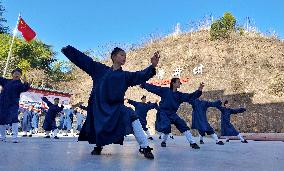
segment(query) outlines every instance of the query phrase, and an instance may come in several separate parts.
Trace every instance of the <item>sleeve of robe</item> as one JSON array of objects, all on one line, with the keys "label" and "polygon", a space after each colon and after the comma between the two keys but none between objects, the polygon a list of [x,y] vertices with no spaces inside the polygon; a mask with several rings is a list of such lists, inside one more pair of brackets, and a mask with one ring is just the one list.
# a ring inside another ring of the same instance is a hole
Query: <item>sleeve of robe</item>
[{"label": "sleeve of robe", "polygon": [[7,79],[2,77],[0,77],[0,85],[3,86],[4,86],[5,82],[6,84]]},{"label": "sleeve of robe", "polygon": [[50,107],[53,105],[46,97],[42,97],[43,102],[45,102],[49,108]]},{"label": "sleeve of robe", "polygon": [[90,57],[86,55],[72,46],[68,45],[65,50],[64,48],[62,51],[62,52],[68,59],[78,67],[84,71],[89,75],[92,76],[96,76],[101,73],[108,68],[110,68],[105,65],[95,61]]},{"label": "sleeve of robe", "polygon": [[196,90],[195,92],[191,93],[181,93],[180,97],[180,101],[183,102],[187,102],[192,103],[192,101],[198,98],[202,95],[202,91]]},{"label": "sleeve of robe", "polygon": [[28,83],[23,83],[20,88],[20,92],[25,92],[29,90],[30,88],[30,84]]},{"label": "sleeve of robe", "polygon": [[231,109],[230,112],[232,114],[242,113],[246,111],[246,109],[244,108],[240,108],[236,109]]},{"label": "sleeve of robe", "polygon": [[206,103],[207,108],[208,107],[216,107],[217,109],[217,107],[222,105],[222,102],[219,100],[215,101],[212,102],[208,101]]},{"label": "sleeve of robe", "polygon": [[149,92],[150,92],[159,96],[161,96],[163,94],[163,90],[164,88],[159,86],[151,85],[153,84],[144,83],[142,85],[141,83],[141,88],[142,88],[148,91]]},{"label": "sleeve of robe", "polygon": [[58,113],[56,114],[60,116],[60,112],[64,109],[64,106],[62,105],[59,107],[58,108],[56,112]]},{"label": "sleeve of robe", "polygon": [[135,107],[136,107],[138,103],[135,101],[128,99],[128,103]]},{"label": "sleeve of robe", "polygon": [[143,70],[134,72],[126,72],[126,82],[128,86],[134,86],[139,85],[146,82],[147,81],[151,78],[156,74],[156,69],[151,64],[150,66]]},{"label": "sleeve of robe", "polygon": [[154,109],[159,105],[156,103],[148,103],[148,108],[150,109]]}]

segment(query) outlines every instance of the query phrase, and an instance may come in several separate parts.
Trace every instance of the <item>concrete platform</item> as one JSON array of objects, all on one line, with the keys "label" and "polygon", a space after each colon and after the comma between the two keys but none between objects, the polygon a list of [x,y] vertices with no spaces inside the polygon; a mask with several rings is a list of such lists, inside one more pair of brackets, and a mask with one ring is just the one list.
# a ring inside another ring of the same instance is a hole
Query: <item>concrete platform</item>
[{"label": "concrete platform", "polygon": [[77,138],[73,137],[62,137],[58,140],[54,139],[45,139],[41,137],[23,138],[19,138],[20,143],[14,145],[9,137],[7,142],[0,142],[0,171],[66,171],[64,170],[73,171],[106,170],[136,170],[134,171],[145,170],[149,171],[158,170],[181,170],[204,171],[218,171],[222,170],[231,171],[249,170],[256,171],[280,171],[284,170],[284,142],[278,141],[251,141],[247,144],[243,144],[237,140],[231,141],[223,146],[217,145],[210,139],[205,139],[205,144],[201,145],[201,149],[197,150],[191,149],[184,137],[175,136],[174,140],[170,139],[167,144],[166,148],[160,147],[160,141],[155,136],[155,140],[151,142],[151,146],[154,147],[155,160],[148,160],[138,153],[138,146],[133,136],[131,136],[126,139],[124,146],[116,145],[110,145],[105,147],[101,156],[93,156],[89,154],[94,147],[85,142],[77,142]]}]

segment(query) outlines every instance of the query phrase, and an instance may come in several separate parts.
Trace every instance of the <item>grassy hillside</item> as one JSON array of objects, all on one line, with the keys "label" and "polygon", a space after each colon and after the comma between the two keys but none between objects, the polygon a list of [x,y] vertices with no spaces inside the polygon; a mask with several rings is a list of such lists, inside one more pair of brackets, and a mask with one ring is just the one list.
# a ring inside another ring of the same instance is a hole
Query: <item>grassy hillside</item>
[{"label": "grassy hillside", "polygon": [[[127,63],[124,67],[125,70],[139,70],[144,68],[150,64],[149,59],[156,50],[161,51],[161,58],[159,68],[165,71],[164,79],[170,79],[175,68],[179,67],[183,69],[181,73],[182,78],[188,77],[190,81],[182,86],[181,91],[186,92],[190,92],[196,89],[201,81],[206,83],[204,98],[209,100],[220,99],[227,99],[231,101],[233,107],[245,106],[249,112],[233,116],[232,121],[241,132],[284,132],[284,44],[281,40],[254,33],[245,33],[244,35],[232,34],[230,39],[226,40],[219,40],[211,41],[209,31],[203,30],[198,32],[184,33],[167,37],[147,43],[140,47],[132,50],[127,53]],[[87,101],[92,84],[90,77],[78,69],[76,72],[78,72],[76,80],[64,84],[68,87],[73,87],[74,98],[73,102]],[[128,90],[126,96],[137,101],[144,94],[148,96],[148,100],[154,101],[159,98],[152,94],[146,92],[138,87],[135,87]],[[209,120],[217,131],[219,131],[220,123],[220,113],[216,110],[210,109],[208,114]],[[187,120],[188,124],[191,125],[191,106],[184,104],[179,110],[180,115]],[[204,66],[202,74],[193,75],[192,69],[200,64]],[[151,111],[148,118],[150,127],[154,129],[155,111]],[[155,76],[152,80],[159,80]],[[106,61],[107,65],[111,62]]]}]

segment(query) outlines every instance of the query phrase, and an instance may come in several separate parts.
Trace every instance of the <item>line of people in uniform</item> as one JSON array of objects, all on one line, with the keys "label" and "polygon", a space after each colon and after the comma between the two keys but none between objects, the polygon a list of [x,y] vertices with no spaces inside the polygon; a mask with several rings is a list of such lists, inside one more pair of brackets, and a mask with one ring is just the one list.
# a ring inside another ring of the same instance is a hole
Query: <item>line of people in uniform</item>
[{"label": "line of people in uniform", "polygon": [[29,109],[21,108],[19,110],[23,115],[22,119],[21,120],[22,129],[23,133],[23,137],[32,137],[32,134],[37,134],[38,132],[39,118],[41,114],[41,109],[37,108],[33,108],[35,107],[32,105],[31,105],[27,108]]},{"label": "line of people in uniform", "polygon": [[[191,135],[187,135],[186,131],[190,131],[183,119],[180,118],[176,112],[179,106],[180,105],[175,106],[168,102],[175,102],[175,100],[169,98],[178,96],[171,93],[173,92],[167,90],[168,88],[164,88],[148,84],[140,86],[149,91],[166,98],[167,99],[161,99],[160,105],[158,105],[157,100],[155,103],[147,102],[145,94],[143,95],[140,102],[128,99],[125,100],[134,107],[137,115],[138,115],[143,129],[148,137],[148,139],[153,140],[147,127],[147,122],[146,120],[148,111],[152,109],[157,109],[155,125],[155,129],[158,133],[162,134],[163,138],[161,145],[162,147],[166,147],[166,142],[168,137],[171,132],[170,124],[174,124],[181,133],[184,133],[187,139],[191,144],[192,148],[200,149],[198,145],[193,143],[195,142],[191,137]],[[242,113],[246,110],[244,108],[240,108],[234,109],[230,108],[228,100],[224,100],[223,106],[221,100],[213,101],[208,101],[203,99],[202,95],[199,97],[189,101],[184,101],[189,103],[192,107],[192,123],[191,129],[196,129],[198,132],[200,137],[199,142],[200,144],[204,144],[203,138],[206,134],[211,136],[215,140],[216,144],[221,145],[225,144],[221,141],[220,141],[215,131],[209,123],[207,117],[207,112],[208,108],[212,107],[219,109],[221,112],[221,135],[226,137],[226,142],[229,142],[229,136],[238,136],[242,143],[248,143],[238,131],[233,126],[230,121],[230,115],[233,114]],[[181,84],[178,78],[172,78],[170,87],[175,87],[174,84]],[[163,95],[162,95],[162,91],[168,93],[172,95]]]},{"label": "line of people in uniform", "polygon": [[[20,94],[29,90],[30,86],[30,82],[27,81],[26,76],[22,77],[22,71],[19,67],[11,71],[12,79],[0,77],[0,84],[1,88],[0,99],[0,142],[6,141],[6,130],[12,129],[12,143],[18,143],[19,120],[18,117],[20,113],[23,113],[23,116],[21,120],[21,126],[23,133],[23,137],[32,137],[32,133],[37,133],[38,131],[39,119],[40,115],[45,115],[43,127],[46,132],[46,138],[50,137],[49,135],[50,131],[53,131],[54,137],[56,139],[58,139],[57,134],[57,130],[55,118],[63,109],[63,104],[59,107],[58,105],[59,101],[58,97],[54,99],[54,103],[52,103],[45,97],[42,98],[49,108],[46,113],[44,109],[35,108],[31,105],[26,109],[22,107],[19,107]],[[78,122],[77,123],[77,129],[80,130],[82,126],[84,118],[80,112],[76,112]],[[64,125],[69,129],[68,118],[66,117]]]},{"label": "line of people in uniform", "polygon": [[[124,136],[130,133],[133,133],[140,147],[139,152],[149,159],[155,159],[145,133],[149,136],[146,119],[147,111],[154,108],[157,108],[155,127],[157,131],[163,133],[163,140],[160,146],[165,147],[168,136],[171,132],[171,124],[174,124],[177,128],[186,138],[192,148],[196,149],[200,148],[195,141],[185,121],[178,116],[177,111],[181,103],[186,102],[190,103],[194,109],[193,115],[195,124],[193,128],[198,129],[200,134],[200,144],[204,143],[202,137],[206,134],[210,135],[216,140],[216,144],[223,145],[224,143],[219,140],[214,130],[209,124],[207,120],[206,111],[208,107],[216,107],[222,112],[221,121],[222,135],[227,136],[231,136],[238,135],[243,143],[247,142],[234,128],[230,121],[230,114],[245,112],[245,108],[237,109],[233,109],[229,108],[229,104],[227,100],[221,105],[222,101],[211,103],[199,100],[205,83],[201,83],[197,90],[192,93],[183,93],[178,90],[181,84],[179,78],[174,78],[171,80],[170,87],[160,87],[145,83],[156,74],[156,67],[159,62],[160,54],[156,51],[151,59],[151,65],[143,70],[134,72],[123,71],[122,67],[126,62],[126,54],[124,50],[120,48],[114,48],[111,54],[112,66],[110,67],[98,62],[94,61],[88,56],[71,46],[62,47],[62,53],[73,63],[88,74],[93,79],[93,87],[88,101],[87,118],[79,136],[79,141],[87,141],[95,146],[91,154],[94,155],[100,155],[105,145],[114,144],[119,144],[123,145]],[[129,87],[138,85],[144,89],[161,97],[160,105],[149,103],[145,104],[145,97],[142,98],[142,103],[138,103],[131,100],[127,101],[135,107],[136,112],[124,105],[124,99],[125,93]]]},{"label": "line of people in uniform", "polygon": [[[79,131],[80,131],[83,124],[83,122],[85,118],[83,114],[83,111],[78,108],[77,107],[74,111],[72,108],[68,107],[64,106],[66,107],[60,112],[57,111],[56,117],[57,116],[59,115],[59,123],[58,125],[56,121],[56,126],[60,133],[64,134],[62,135],[64,136],[68,136],[68,134],[70,131],[72,136],[79,135]],[[23,132],[23,137],[32,137],[32,134],[38,134],[39,117],[44,115],[46,116],[46,120],[49,120],[51,115],[49,114],[47,117],[47,112],[43,112],[43,115],[41,111],[46,109],[42,109],[36,108],[32,105],[30,105],[27,109],[23,108],[20,107],[19,111],[23,114],[23,116],[21,120],[21,128]],[[73,129],[73,118],[74,114],[76,117],[76,128]],[[55,139],[59,139],[58,138],[55,134],[57,135],[55,131],[54,133],[55,128],[54,130],[50,130],[54,132],[53,133]],[[47,122],[48,121],[45,121],[45,127]],[[54,117],[55,121],[57,120]],[[74,130],[76,130],[75,134],[74,131]]]},{"label": "line of people in uniform", "polygon": [[[65,134],[62,136],[68,136],[68,132],[70,132],[74,137],[73,124],[73,118],[75,114],[77,119],[76,123],[76,127],[77,133],[80,131],[83,124],[85,118],[83,114],[83,111],[78,108],[75,108],[75,110],[71,107],[65,106],[65,109],[62,101],[61,105],[59,105],[59,98],[55,98],[53,103],[49,101],[45,96],[41,99],[47,104],[48,108],[43,124],[43,128],[45,131],[46,136],[43,138],[51,138],[50,134],[52,130],[52,132],[54,139],[60,139],[57,135],[59,131],[60,131]],[[56,117],[59,117],[59,126],[56,121]]]},{"label": "line of people in uniform", "polygon": [[[124,50],[120,48],[115,48],[111,53],[112,66],[110,67],[94,60],[88,56],[71,46],[65,46],[61,51],[71,62],[84,71],[93,79],[93,87],[88,101],[87,112],[87,118],[80,132],[78,141],[87,141],[91,144],[94,144],[94,148],[91,153],[93,155],[100,155],[104,146],[112,144],[118,144],[123,145],[125,135],[133,134],[140,147],[139,152],[149,159],[155,159],[147,137],[143,131],[147,131],[145,124],[145,111],[152,108],[157,108],[156,121],[155,127],[157,131],[163,133],[163,140],[160,146],[165,147],[168,136],[171,132],[171,124],[174,124],[177,128],[186,138],[192,148],[196,149],[200,148],[195,141],[185,121],[178,116],[177,111],[181,103],[187,102],[193,105],[194,111],[197,115],[193,114],[195,119],[200,120],[195,122],[196,126],[202,138],[205,133],[211,135],[215,139],[217,144],[222,144],[216,137],[215,131],[211,129],[206,118],[202,117],[200,113],[213,105],[208,103],[202,107],[201,102],[197,101],[202,94],[204,83],[201,83],[197,90],[192,93],[185,93],[178,91],[181,83],[178,77],[171,80],[170,87],[160,87],[145,83],[156,74],[156,68],[159,62],[160,54],[156,51],[150,60],[151,64],[143,70],[134,72],[127,71],[123,71],[122,67],[126,62],[126,54]],[[0,83],[3,88],[0,97],[0,133],[4,125],[12,123],[12,130],[14,122],[18,122],[15,117],[18,110],[20,93],[28,90],[29,85],[25,79],[23,84],[20,80],[21,72],[18,71],[19,77],[14,78],[15,70],[12,74],[14,79],[10,80],[0,77]],[[139,86],[142,88],[161,97],[160,105],[150,104],[146,107],[142,105],[141,109],[137,108],[136,110],[144,114],[142,119],[133,109],[124,105],[124,97],[128,87]],[[237,109],[230,109],[226,100],[222,106],[220,102],[213,103],[222,113],[221,120],[222,135],[228,136],[233,135],[238,135],[242,138],[230,122],[230,115],[236,113],[244,112],[245,108]],[[63,105],[59,106],[59,99],[55,99],[53,104],[46,98],[42,99],[48,105],[49,109],[46,115],[43,127],[46,132],[46,138],[50,138],[49,134],[51,130],[55,133],[56,138],[57,130],[55,119],[58,113],[63,110]],[[3,103],[5,100],[11,102],[8,106],[7,103]],[[3,140],[3,135],[1,132],[1,137]],[[195,109],[195,105],[199,110]]]}]

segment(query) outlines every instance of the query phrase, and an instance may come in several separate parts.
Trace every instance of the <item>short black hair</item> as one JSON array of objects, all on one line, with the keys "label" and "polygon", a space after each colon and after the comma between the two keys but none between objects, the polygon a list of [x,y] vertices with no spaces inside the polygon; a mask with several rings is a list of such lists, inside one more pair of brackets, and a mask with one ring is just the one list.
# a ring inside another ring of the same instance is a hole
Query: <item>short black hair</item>
[{"label": "short black hair", "polygon": [[141,98],[142,101],[143,98],[147,98],[146,97],[144,94]]},{"label": "short black hair", "polygon": [[59,98],[54,98],[54,100],[59,100]]},{"label": "short black hair", "polygon": [[12,74],[16,72],[18,72],[22,74],[22,69],[18,68],[14,69],[11,73]]},{"label": "short black hair", "polygon": [[228,100],[225,100],[223,103],[224,107],[227,103],[228,105]]},{"label": "short black hair", "polygon": [[112,50],[111,54],[111,58],[112,60],[113,56],[117,55],[120,51],[123,51],[124,53],[124,50],[118,47],[116,47]]},{"label": "short black hair", "polygon": [[170,84],[170,89],[173,89],[173,84],[176,83],[177,80],[180,80],[180,78],[174,77],[176,78],[172,78]]}]

